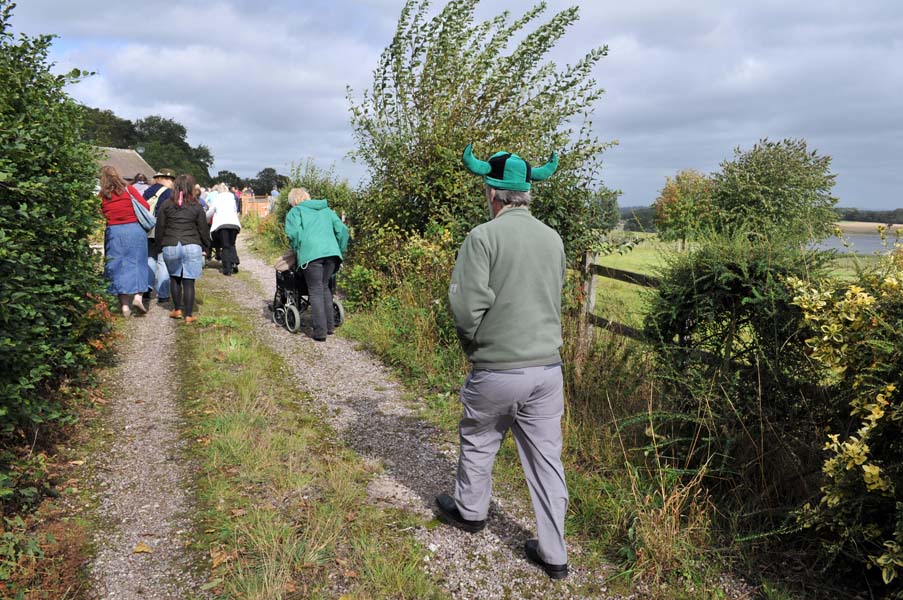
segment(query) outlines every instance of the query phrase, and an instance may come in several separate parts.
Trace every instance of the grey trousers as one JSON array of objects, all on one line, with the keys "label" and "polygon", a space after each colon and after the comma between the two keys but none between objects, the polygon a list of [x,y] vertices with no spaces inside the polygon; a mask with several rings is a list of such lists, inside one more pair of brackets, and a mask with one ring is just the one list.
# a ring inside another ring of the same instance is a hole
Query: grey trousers
[{"label": "grey trousers", "polygon": [[528,486],[535,514],[540,558],[555,565],[568,563],[564,539],[564,525],[568,496],[561,459],[562,437],[560,421],[563,413],[563,383],[561,365],[502,371],[474,370],[467,377],[460,394],[464,414],[459,425],[461,447],[457,473],[455,500],[461,515],[467,520],[482,520],[487,517],[490,501],[494,460],[508,429],[512,430]]}]

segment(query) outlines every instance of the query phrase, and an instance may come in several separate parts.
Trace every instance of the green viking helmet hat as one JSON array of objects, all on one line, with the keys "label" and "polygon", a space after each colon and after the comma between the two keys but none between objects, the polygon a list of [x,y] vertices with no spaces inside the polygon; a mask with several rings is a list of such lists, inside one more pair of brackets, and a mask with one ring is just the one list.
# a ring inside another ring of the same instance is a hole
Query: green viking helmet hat
[{"label": "green viking helmet hat", "polygon": [[532,168],[527,161],[515,154],[504,152],[498,152],[492,155],[488,161],[479,160],[474,155],[472,149],[473,144],[469,144],[465,149],[463,155],[463,161],[466,168],[474,174],[483,176],[485,184],[497,189],[526,192],[530,190],[532,181],[542,181],[550,177],[556,170],[558,166],[558,156],[554,151],[548,162],[540,167]]}]

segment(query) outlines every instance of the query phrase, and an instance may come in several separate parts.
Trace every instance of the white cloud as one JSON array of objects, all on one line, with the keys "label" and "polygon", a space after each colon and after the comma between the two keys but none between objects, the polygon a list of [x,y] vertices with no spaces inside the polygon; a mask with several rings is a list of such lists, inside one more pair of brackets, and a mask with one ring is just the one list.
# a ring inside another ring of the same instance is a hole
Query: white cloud
[{"label": "white cloud", "polygon": [[[605,182],[624,191],[624,205],[652,202],[665,177],[681,167],[712,171],[738,147],[748,148],[760,138],[805,137],[812,148],[833,156],[841,203],[875,207],[898,205],[903,173],[898,165],[903,147],[903,122],[898,99],[903,91],[903,6],[894,0],[853,3],[846,0],[765,0],[730,4],[722,0],[602,0],[580,3],[581,18],[552,53],[557,63],[574,63],[591,48],[608,43],[611,52],[596,68],[595,78],[606,91],[593,119],[599,138],[621,141],[605,155]],[[61,71],[77,67],[99,72],[71,89],[77,99],[134,120],[154,113],[175,119],[187,126],[191,143],[208,145],[216,158],[215,170],[226,168],[248,177],[267,165],[286,171],[290,162],[312,157],[325,166],[335,161],[340,172],[357,181],[364,169],[343,159],[353,147],[345,89],[349,84],[358,96],[369,84],[380,53],[391,38],[403,0],[310,0],[303,2],[245,0],[117,2],[29,0],[17,6],[12,24],[27,33],[59,33],[53,56]],[[518,0],[482,2],[477,15],[483,19],[507,8],[519,16],[526,5]],[[550,0],[546,18],[572,4],[574,0]]]}]

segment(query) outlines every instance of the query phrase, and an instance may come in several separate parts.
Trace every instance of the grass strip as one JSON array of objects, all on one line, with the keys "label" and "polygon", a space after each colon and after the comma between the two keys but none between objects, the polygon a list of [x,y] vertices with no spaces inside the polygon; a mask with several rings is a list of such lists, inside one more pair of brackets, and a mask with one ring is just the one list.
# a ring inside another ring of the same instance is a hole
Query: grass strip
[{"label": "grass strip", "polygon": [[197,324],[180,328],[178,341],[184,409],[188,420],[192,453],[198,464],[197,490],[199,511],[198,546],[209,554],[212,566],[207,587],[221,598],[431,598],[445,597],[418,566],[425,554],[408,532],[425,524],[423,519],[405,511],[368,506],[367,485],[377,470],[342,444],[323,416],[322,408],[297,388],[281,358],[253,335],[253,327],[237,305],[223,297],[205,292],[202,279],[203,313]]}]

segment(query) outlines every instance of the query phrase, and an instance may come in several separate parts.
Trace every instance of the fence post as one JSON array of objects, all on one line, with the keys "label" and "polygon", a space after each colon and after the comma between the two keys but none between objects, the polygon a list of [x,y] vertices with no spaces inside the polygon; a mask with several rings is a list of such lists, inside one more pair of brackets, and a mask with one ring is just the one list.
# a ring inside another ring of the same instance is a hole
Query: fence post
[{"label": "fence post", "polygon": [[591,251],[587,251],[584,258],[584,262],[582,271],[583,281],[584,307],[584,317],[594,314],[596,298],[596,290],[595,283],[596,279],[594,276],[592,268],[597,259],[597,253]]}]

